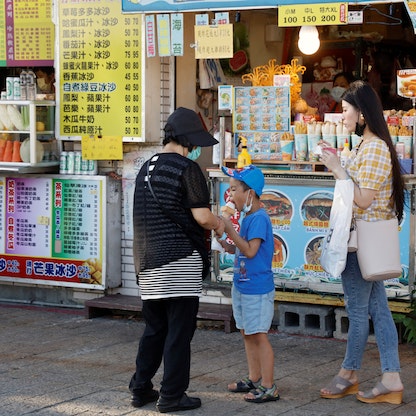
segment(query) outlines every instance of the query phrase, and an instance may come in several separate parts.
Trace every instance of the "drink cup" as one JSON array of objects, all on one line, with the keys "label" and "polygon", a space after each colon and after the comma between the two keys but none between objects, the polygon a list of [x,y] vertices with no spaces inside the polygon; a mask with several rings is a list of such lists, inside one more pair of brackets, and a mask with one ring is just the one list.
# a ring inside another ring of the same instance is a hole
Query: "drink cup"
[{"label": "drink cup", "polygon": [[348,140],[349,144],[350,142],[350,136],[345,134],[341,134],[336,136],[336,148],[340,150],[341,152],[344,147],[345,140]]},{"label": "drink cup", "polygon": [[398,136],[398,142],[404,143],[404,159],[410,159],[412,156],[412,136]]},{"label": "drink cup", "polygon": [[312,161],[319,161],[319,155],[318,155],[314,153],[315,149],[318,145],[318,144],[321,139],[321,135],[319,134],[308,134],[308,146],[309,160]]},{"label": "drink cup", "polygon": [[298,161],[306,161],[307,159],[307,153],[308,147],[307,134],[296,134],[295,132],[294,136],[294,140],[296,159]]},{"label": "drink cup", "polygon": [[337,148],[337,139],[335,134],[322,134],[322,140],[327,143],[328,143],[329,146],[333,148]]},{"label": "drink cup", "polygon": [[356,147],[361,141],[362,139],[363,138],[355,134],[352,134],[351,137],[351,146],[352,148]]},{"label": "drink cup", "polygon": [[280,142],[281,144],[282,161],[288,161],[292,160],[292,156],[294,144],[294,140],[281,140]]}]

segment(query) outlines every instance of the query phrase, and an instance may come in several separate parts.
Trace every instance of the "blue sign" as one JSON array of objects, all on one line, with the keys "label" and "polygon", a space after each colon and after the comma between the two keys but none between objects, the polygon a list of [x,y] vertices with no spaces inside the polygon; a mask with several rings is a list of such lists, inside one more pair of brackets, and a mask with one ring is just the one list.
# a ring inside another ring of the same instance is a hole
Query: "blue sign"
[{"label": "blue sign", "polygon": [[[208,9],[223,10],[228,10],[232,8],[258,8],[277,7],[277,0],[230,0],[226,1],[218,0],[122,0],[122,12],[170,12],[193,11],[208,11]],[[290,2],[286,0],[288,4]]]},{"label": "blue sign", "polygon": [[[281,5],[304,4],[311,3],[311,0],[230,0],[226,1],[220,0],[122,0],[122,12],[171,12],[194,11],[204,11],[213,10],[217,11],[221,10],[242,9],[244,8],[249,9],[276,8]],[[331,3],[335,0],[321,0],[315,3]],[[357,0],[356,3],[366,2],[368,0]]]}]

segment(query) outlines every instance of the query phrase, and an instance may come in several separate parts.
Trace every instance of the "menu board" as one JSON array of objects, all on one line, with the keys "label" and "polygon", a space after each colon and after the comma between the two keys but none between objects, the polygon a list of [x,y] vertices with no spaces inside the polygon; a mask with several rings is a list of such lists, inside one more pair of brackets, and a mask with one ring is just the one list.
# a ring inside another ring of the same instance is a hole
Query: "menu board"
[{"label": "menu board", "polygon": [[53,66],[54,58],[54,41],[55,27],[52,21],[52,0],[3,0],[3,4],[0,8],[0,66]]},{"label": "menu board", "polygon": [[120,0],[59,0],[59,19],[60,133],[62,139],[73,136],[80,140],[82,136],[111,136],[130,141],[143,141],[143,125],[142,52],[141,32],[143,15],[122,15]]},{"label": "menu board", "polygon": [[253,159],[259,159],[266,160],[271,159],[282,160],[280,141],[281,133],[289,131],[291,115],[290,112],[290,86],[274,86],[272,87],[234,87],[233,132],[243,136],[247,139],[247,148]]},{"label": "menu board", "polygon": [[[295,186],[266,184],[261,199],[262,205],[269,215],[272,223],[275,249],[272,262],[272,268],[276,283],[285,285],[285,282],[304,282],[305,287],[312,282],[313,284],[320,285],[323,292],[330,293],[329,284],[339,284],[339,292],[341,288],[341,278],[332,276],[323,270],[319,262],[322,244],[322,240],[326,235],[329,224],[329,218],[333,197],[333,187]],[[407,203],[404,218],[400,225],[400,240],[402,271],[402,277],[387,281],[391,284],[397,283],[403,285],[408,286],[409,262],[410,213]],[[225,280],[231,280],[234,256],[228,253],[220,253],[219,262],[221,277]],[[225,205],[229,197],[229,184],[225,182],[220,182],[220,205]],[[240,219],[238,211],[231,219],[238,232]]]},{"label": "menu board", "polygon": [[1,208],[0,225],[0,277],[50,282],[61,282],[68,286],[90,285],[102,288],[104,283],[105,270],[103,258],[104,221],[106,197],[103,187],[103,179],[86,178],[80,179],[25,177],[9,177],[0,179],[0,204]]}]

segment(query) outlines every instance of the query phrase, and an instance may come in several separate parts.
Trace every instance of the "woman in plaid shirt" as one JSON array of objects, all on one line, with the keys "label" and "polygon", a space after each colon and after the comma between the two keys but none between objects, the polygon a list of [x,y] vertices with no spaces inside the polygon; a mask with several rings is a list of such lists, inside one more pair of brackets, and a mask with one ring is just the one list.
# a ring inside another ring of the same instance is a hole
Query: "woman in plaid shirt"
[{"label": "woman in plaid shirt", "polygon": [[[397,331],[388,304],[383,281],[365,281],[362,277],[355,252],[348,253],[346,268],[342,274],[345,305],[349,320],[349,326],[346,352],[340,371],[328,385],[321,390],[321,397],[331,399],[340,398],[350,394],[356,394],[357,399],[366,403],[386,402],[400,404],[402,400],[403,386],[400,377],[400,363],[398,353],[398,340]],[[368,84],[362,81],[354,81],[342,97],[343,121],[349,131],[362,137],[361,141],[354,150],[343,169],[337,157],[330,152],[323,150],[322,161],[333,173],[335,179],[341,180],[351,178],[354,182],[354,196],[353,213],[357,219],[369,221],[385,220],[397,217],[399,222],[402,218],[404,205],[404,188],[399,161],[384,118],[382,104],[374,89]],[[369,332],[369,314],[373,323],[379,351],[382,374],[381,380],[370,391],[360,392],[357,372],[360,368]]]}]

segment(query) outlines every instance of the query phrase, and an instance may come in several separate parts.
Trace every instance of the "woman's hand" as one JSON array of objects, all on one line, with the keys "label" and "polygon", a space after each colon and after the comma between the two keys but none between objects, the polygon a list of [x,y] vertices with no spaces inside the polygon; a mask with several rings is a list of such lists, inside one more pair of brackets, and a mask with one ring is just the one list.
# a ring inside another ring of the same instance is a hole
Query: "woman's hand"
[{"label": "woman's hand", "polygon": [[324,146],[322,149],[322,154],[320,158],[320,159],[325,166],[334,174],[335,179],[347,179],[348,175],[346,171],[341,167],[341,164],[339,159],[337,155],[332,150],[326,149]]}]

